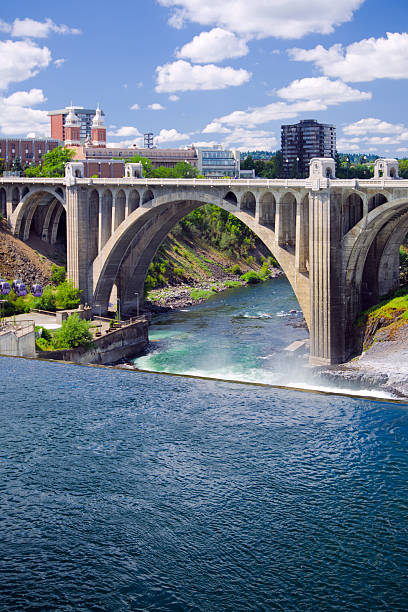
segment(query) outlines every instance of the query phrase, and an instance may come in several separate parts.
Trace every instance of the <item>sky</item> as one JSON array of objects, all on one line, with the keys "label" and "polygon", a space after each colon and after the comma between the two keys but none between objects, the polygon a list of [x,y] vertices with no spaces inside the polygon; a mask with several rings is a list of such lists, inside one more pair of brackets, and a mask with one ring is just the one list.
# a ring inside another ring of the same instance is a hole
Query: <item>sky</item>
[{"label": "sky", "polygon": [[61,108],[71,104],[93,109],[99,103],[105,114],[109,144],[142,145],[144,132],[153,131],[157,146],[178,148],[190,145],[220,144],[242,150],[275,150],[280,148],[280,125],[310,118],[337,126],[337,147],[340,152],[357,152],[399,157],[408,156],[407,80],[408,76],[408,34],[404,29],[408,22],[408,2],[404,0],[267,0],[124,0],[118,2],[71,0],[67,3],[43,0],[3,4],[0,16],[0,135],[5,136],[50,136],[50,122],[46,111]]}]

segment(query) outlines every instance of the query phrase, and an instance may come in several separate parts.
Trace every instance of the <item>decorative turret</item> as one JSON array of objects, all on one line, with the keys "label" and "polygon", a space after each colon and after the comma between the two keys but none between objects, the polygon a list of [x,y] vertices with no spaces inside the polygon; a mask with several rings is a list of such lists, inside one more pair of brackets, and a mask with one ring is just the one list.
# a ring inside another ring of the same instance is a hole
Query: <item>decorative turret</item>
[{"label": "decorative turret", "polygon": [[65,121],[65,146],[80,146],[80,120],[75,113],[74,108],[71,103],[68,114]]},{"label": "decorative turret", "polygon": [[93,146],[100,147],[106,147],[106,127],[105,127],[101,109],[100,110],[99,103],[95,115],[92,122],[91,130],[92,138],[92,142]]}]

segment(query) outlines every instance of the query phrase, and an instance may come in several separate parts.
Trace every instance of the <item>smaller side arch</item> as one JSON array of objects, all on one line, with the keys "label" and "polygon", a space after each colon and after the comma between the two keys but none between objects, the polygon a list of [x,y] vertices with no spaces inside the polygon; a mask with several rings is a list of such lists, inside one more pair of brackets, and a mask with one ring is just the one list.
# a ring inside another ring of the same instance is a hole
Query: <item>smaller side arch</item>
[{"label": "smaller side arch", "polygon": [[121,189],[116,193],[115,202],[115,210],[114,227],[115,231],[119,225],[124,221],[125,217],[126,196],[124,191]]},{"label": "smaller side arch", "polygon": [[259,220],[260,224],[267,226],[275,230],[276,204],[276,198],[272,192],[266,192],[261,195],[259,203]]},{"label": "smaller side arch", "polygon": [[253,193],[249,191],[247,191],[242,195],[240,203],[240,208],[244,211],[251,215],[255,216],[256,206],[256,199]]},{"label": "smaller side arch", "polygon": [[7,215],[7,196],[6,191],[4,188],[0,188],[0,215],[4,217],[8,216]]},{"label": "smaller side arch", "polygon": [[368,212],[370,212],[375,208],[387,202],[388,200],[385,196],[385,195],[381,193],[377,193],[369,198],[368,201]]},{"label": "smaller side arch", "polygon": [[143,205],[150,201],[154,199],[154,195],[151,189],[148,189],[144,191],[142,199],[142,205]]},{"label": "smaller side arch", "polygon": [[139,192],[135,189],[134,189],[130,191],[128,198],[128,216],[140,206],[140,196]]},{"label": "smaller side arch", "polygon": [[12,210],[13,214],[15,210],[16,209],[20,201],[20,191],[18,187],[14,187],[12,190]]},{"label": "smaller side arch", "polygon": [[343,202],[343,235],[349,232],[363,217],[363,199],[358,193],[352,193],[347,196]]},{"label": "smaller side arch", "polygon": [[291,192],[286,192],[281,198],[279,202],[277,220],[278,245],[282,247],[291,250],[295,245],[296,239],[296,215],[297,201],[295,195]]},{"label": "smaller side arch", "polygon": [[224,200],[234,205],[237,205],[238,203],[237,196],[232,191],[228,191],[226,195],[224,196]]},{"label": "smaller side arch", "polygon": [[29,192],[29,188],[26,186],[25,185],[22,189],[21,194],[21,198],[24,198]]},{"label": "smaller side arch", "polygon": [[101,249],[109,239],[111,235],[112,229],[112,209],[113,199],[112,192],[107,188],[103,193],[102,197],[101,216],[100,222],[101,230]]}]

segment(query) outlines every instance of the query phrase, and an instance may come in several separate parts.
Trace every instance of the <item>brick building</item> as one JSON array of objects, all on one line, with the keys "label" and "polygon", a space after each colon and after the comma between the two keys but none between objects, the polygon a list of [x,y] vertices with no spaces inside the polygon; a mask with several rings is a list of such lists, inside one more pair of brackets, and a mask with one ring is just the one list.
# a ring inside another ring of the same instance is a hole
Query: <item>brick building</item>
[{"label": "brick building", "polygon": [[[65,125],[67,117],[72,109],[78,118],[80,123],[80,138],[81,142],[85,141],[87,137],[91,137],[92,122],[97,112],[97,109],[88,109],[78,106],[73,106],[72,105],[65,108],[47,112],[51,119],[51,137],[65,142]],[[101,115],[105,114],[101,111],[100,111]]]},{"label": "brick building", "polygon": [[16,138],[0,138],[0,158],[4,160],[6,169],[10,167],[16,157],[19,157],[23,168],[28,164],[34,165],[40,163],[44,155],[57,147],[62,143],[53,138],[46,138],[42,139],[38,138],[26,138],[22,139]]}]

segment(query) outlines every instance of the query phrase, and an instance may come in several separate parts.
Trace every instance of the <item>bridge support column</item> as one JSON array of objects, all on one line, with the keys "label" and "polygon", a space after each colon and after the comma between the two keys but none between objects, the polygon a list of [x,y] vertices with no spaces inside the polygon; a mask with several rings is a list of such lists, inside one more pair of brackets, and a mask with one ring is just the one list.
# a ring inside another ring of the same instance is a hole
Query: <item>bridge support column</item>
[{"label": "bridge support column", "polygon": [[296,224],[295,259],[296,271],[302,273],[307,272],[309,263],[309,202],[307,198],[300,202],[297,202],[296,215]]},{"label": "bridge support column", "polygon": [[335,364],[344,362],[346,358],[345,351],[345,313],[341,245],[341,226],[340,217],[341,205],[340,194],[326,190],[312,191],[310,195],[309,248],[311,322],[310,331],[311,336],[310,357],[311,363],[315,365]]},{"label": "bridge support column", "polygon": [[82,290],[81,301],[90,303],[92,297],[89,293],[88,288],[88,274],[89,262],[88,253],[89,231],[88,190],[75,184],[67,187],[66,193],[67,207],[67,276],[74,284],[78,289]]}]

